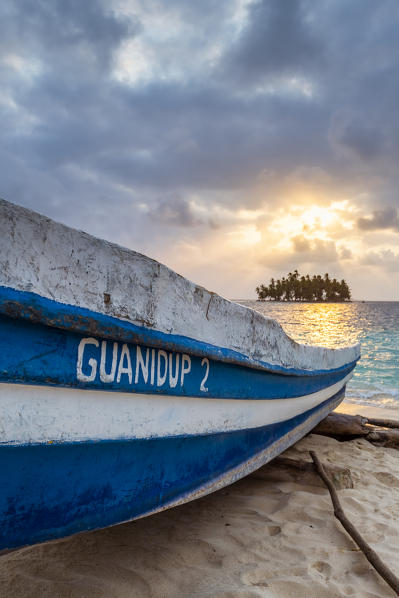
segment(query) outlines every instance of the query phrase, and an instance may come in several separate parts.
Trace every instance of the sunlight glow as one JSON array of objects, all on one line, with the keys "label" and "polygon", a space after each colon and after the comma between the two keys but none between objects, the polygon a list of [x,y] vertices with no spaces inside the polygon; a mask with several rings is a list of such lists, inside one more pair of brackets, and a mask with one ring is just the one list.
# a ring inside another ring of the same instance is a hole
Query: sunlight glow
[{"label": "sunlight glow", "polygon": [[232,242],[236,247],[241,245],[246,246],[251,246],[255,245],[261,241],[262,237],[261,233],[255,225],[249,225],[247,226],[243,226],[236,230],[230,232]]},{"label": "sunlight glow", "polygon": [[342,228],[344,219],[343,210],[345,202],[333,202],[329,206],[309,205],[294,205],[290,209],[286,210],[281,209],[276,215],[270,228],[279,238],[279,246],[287,245],[287,241],[298,235],[303,235],[307,240],[319,239],[325,241],[329,241],[334,237],[334,233],[337,228]]}]

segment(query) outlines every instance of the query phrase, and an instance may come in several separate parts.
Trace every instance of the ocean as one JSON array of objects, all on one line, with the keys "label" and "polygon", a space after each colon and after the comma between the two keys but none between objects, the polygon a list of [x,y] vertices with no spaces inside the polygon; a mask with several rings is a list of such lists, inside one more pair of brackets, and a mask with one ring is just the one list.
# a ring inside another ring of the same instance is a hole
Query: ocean
[{"label": "ocean", "polygon": [[290,337],[299,342],[330,347],[337,347],[357,342],[361,343],[361,358],[355,370],[354,376],[347,386],[346,401],[380,407],[399,408],[399,302],[366,302],[334,303],[310,303],[260,302],[253,300],[238,301],[238,302],[278,321]]}]

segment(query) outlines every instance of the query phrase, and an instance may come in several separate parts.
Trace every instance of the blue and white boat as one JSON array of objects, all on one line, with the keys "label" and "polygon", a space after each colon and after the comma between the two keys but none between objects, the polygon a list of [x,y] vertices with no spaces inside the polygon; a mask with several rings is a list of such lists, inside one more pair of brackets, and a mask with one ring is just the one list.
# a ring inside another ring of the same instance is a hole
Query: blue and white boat
[{"label": "blue and white boat", "polygon": [[210,493],[252,472],[302,437],[343,400],[346,385],[360,356],[358,345],[335,350],[298,344],[288,337],[277,322],[205,290],[155,261],[137,253],[64,226],[28,210],[0,200],[0,549],[8,549],[53,539],[142,517]]}]

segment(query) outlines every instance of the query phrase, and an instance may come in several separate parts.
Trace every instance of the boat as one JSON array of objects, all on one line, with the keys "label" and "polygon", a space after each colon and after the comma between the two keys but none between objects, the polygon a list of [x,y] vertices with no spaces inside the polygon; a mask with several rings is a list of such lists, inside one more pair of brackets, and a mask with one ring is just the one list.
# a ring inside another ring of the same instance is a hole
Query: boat
[{"label": "boat", "polygon": [[259,468],[306,434],[341,402],[359,356],[359,345],[330,349],[295,343],[276,321],[204,289],[147,256],[62,225],[34,212],[1,200],[0,211],[0,550],[8,550],[144,517],[218,490]]}]

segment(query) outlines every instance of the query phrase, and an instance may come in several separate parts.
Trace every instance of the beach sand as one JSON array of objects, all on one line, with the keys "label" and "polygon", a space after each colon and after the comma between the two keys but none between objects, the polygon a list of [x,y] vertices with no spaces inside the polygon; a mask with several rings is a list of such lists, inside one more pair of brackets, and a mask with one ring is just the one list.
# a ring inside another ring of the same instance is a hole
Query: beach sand
[{"label": "beach sand", "polygon": [[370,418],[391,419],[399,422],[399,409],[389,408],[383,408],[370,405],[365,405],[356,403],[342,402],[335,411],[352,415],[358,414]]},{"label": "beach sand", "polygon": [[[210,496],[141,520],[13,552],[0,557],[0,596],[6,598],[81,598],[202,597],[225,598],[285,598],[388,597],[396,595],[375,572],[334,517],[330,497],[316,474],[291,471],[277,465],[267,465],[245,479]],[[388,566],[399,576],[399,450],[375,447],[363,439],[343,443],[321,436],[309,435],[283,454],[287,457],[309,459],[309,450],[315,450],[323,462],[351,468],[355,488],[338,491],[347,515]],[[341,411],[364,412],[360,406],[344,405]],[[377,411],[379,417],[386,415],[386,409]]]}]

